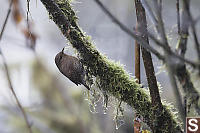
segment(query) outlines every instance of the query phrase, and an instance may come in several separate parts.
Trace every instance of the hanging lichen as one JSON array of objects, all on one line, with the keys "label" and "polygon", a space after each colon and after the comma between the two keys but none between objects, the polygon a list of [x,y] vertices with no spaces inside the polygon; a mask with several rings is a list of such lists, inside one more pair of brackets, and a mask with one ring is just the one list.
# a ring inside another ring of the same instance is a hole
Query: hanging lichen
[{"label": "hanging lichen", "polygon": [[182,132],[180,125],[178,125],[176,118],[172,115],[172,111],[167,106],[163,105],[163,112],[153,117],[154,119],[152,121],[153,111],[157,108],[152,108],[149,95],[144,88],[141,88],[140,84],[138,84],[134,78],[129,76],[129,75],[120,64],[115,63],[97,51],[91,40],[89,36],[82,32],[77,23],[77,18],[70,4],[65,0],[55,0],[56,6],[53,1],[41,0],[53,17],[53,21],[57,24],[63,34],[77,51],[79,54],[83,65],[87,67],[87,72],[92,76],[96,77],[96,81],[101,89],[102,90],[120,100],[125,102],[135,109],[139,115],[143,116],[145,123],[150,127],[158,128],[158,127],[154,126],[156,122],[160,122],[161,115],[162,117],[162,127],[159,128],[163,133],[175,132],[177,133]]}]

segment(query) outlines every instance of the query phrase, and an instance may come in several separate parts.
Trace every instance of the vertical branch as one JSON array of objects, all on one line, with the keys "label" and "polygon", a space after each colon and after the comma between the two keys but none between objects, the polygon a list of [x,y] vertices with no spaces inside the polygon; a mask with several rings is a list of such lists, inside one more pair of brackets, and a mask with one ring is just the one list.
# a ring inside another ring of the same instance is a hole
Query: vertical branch
[{"label": "vertical branch", "polygon": [[[173,89],[177,104],[180,114],[181,117],[184,124],[185,126],[185,113],[183,105],[181,96],[179,91],[178,88],[175,77],[174,75],[176,71],[175,72],[174,66],[178,64],[177,63],[176,59],[173,58],[175,57],[173,57],[171,52],[165,48],[163,48],[165,53],[165,56],[166,64],[169,74],[170,81],[172,85]],[[158,33],[159,33],[162,40],[162,41],[167,48],[170,49],[165,31],[164,24],[162,17],[162,12],[161,7],[162,5],[155,0],[153,0],[153,1],[155,8],[158,20],[157,29]]]},{"label": "vertical branch", "polygon": [[[185,110],[189,112],[190,110],[191,105],[194,105],[195,109],[198,114],[200,114],[200,108],[198,104],[199,99],[200,97],[198,92],[194,86],[192,82],[189,74],[187,70],[186,66],[184,62],[180,63],[176,68],[176,73],[175,73],[183,89],[183,91],[185,94]],[[185,56],[185,53],[187,44],[188,34],[189,24],[191,25],[192,31],[194,37],[196,49],[199,57],[200,57],[199,46],[198,38],[197,38],[193,20],[189,10],[190,1],[188,0],[183,0],[182,20],[181,23],[178,46],[177,52],[178,51],[180,55]],[[188,106],[188,110],[187,108]]]},{"label": "vertical branch", "polygon": [[182,18],[180,28],[180,37],[179,42],[177,47],[177,51],[180,55],[184,57],[185,55],[187,43],[188,37],[189,32],[188,34],[189,24],[189,15],[187,11],[188,9],[189,11],[189,1],[187,2],[183,0],[183,5],[182,12],[181,16],[182,14],[181,20]]},{"label": "vertical branch", "polygon": [[[200,62],[200,46],[197,35],[195,27],[195,23],[193,19],[192,15],[190,11],[190,0],[183,0],[183,4],[185,8],[186,13],[187,11],[188,16],[188,20],[186,21],[189,21],[189,25],[191,26],[192,33],[194,38],[195,46],[197,54],[198,59]],[[198,68],[199,70],[199,75],[200,73],[200,67]]]},{"label": "vertical branch", "polygon": [[[200,60],[200,43],[199,43],[197,35],[195,26],[192,16],[190,16],[190,20],[192,21],[191,25],[192,29],[192,33],[194,38],[195,46],[198,57],[199,62]],[[199,75],[200,73],[200,66],[199,68]]]},{"label": "vertical branch", "polygon": [[[142,54],[145,70],[149,87],[152,104],[153,111],[154,115],[152,119],[153,119],[158,116],[159,122],[156,123],[156,127],[157,126],[163,122],[160,121],[164,120],[157,114],[162,114],[160,113],[164,110],[163,109],[160,96],[159,91],[157,84],[157,80],[155,75],[153,63],[151,55],[146,49],[142,47]],[[141,0],[135,0],[136,13],[138,26],[138,30],[142,38],[149,44],[148,36],[144,33],[147,33],[147,27],[146,14],[144,9],[140,1]],[[159,129],[157,129],[154,127],[152,128],[153,132],[159,132]]]},{"label": "vertical branch", "polygon": [[178,34],[180,34],[180,15],[179,4],[179,0],[176,0],[176,4],[177,18],[177,24],[178,30]]},{"label": "vertical branch", "polygon": [[[138,80],[139,85],[141,83],[140,72],[140,47],[139,43],[135,40],[135,75]],[[138,31],[138,26],[136,22],[136,31]]]},{"label": "vertical branch", "polygon": [[[138,42],[137,41],[136,39],[135,42],[135,76],[137,80],[137,84],[138,82],[140,85],[141,82],[141,80],[140,75],[141,75],[140,70],[140,46]],[[140,115],[136,113],[136,114],[134,122],[134,133],[139,133],[140,131],[141,126],[140,125],[140,121],[139,123],[136,119],[140,119],[136,116],[140,116]],[[136,21],[136,26],[135,29],[137,33],[138,31],[138,25]]]},{"label": "vertical branch", "polygon": [[[3,65],[5,69],[6,76],[8,81],[9,87],[16,101],[17,105],[22,113],[23,116],[26,123],[27,127],[29,131],[29,133],[32,133],[31,125],[29,123],[27,115],[19,100],[18,99],[18,98],[14,90],[11,80],[8,67],[6,61],[6,60],[3,53],[2,52],[0,47],[0,53],[2,57],[3,63]],[[13,0],[11,0],[8,11],[6,17],[5,21],[4,22],[3,26],[1,30],[0,37],[0,41],[1,41],[6,25],[8,21],[8,19],[10,15],[11,10],[13,2]]]},{"label": "vertical branch", "polygon": [[162,11],[162,0],[158,0],[158,6],[161,13]]},{"label": "vertical branch", "polygon": [[153,0],[154,5],[155,9],[155,11],[157,19],[157,26],[156,24],[157,31],[159,34],[161,38],[161,39],[165,46],[169,48],[169,44],[167,43],[167,39],[165,33],[164,23],[162,17],[162,1],[160,1],[160,4],[157,0]]},{"label": "vertical branch", "polygon": [[[151,55],[147,50],[142,47],[142,54],[145,67],[145,69],[149,86],[150,91],[152,100],[152,104],[156,105],[160,107],[161,110],[162,108],[162,106],[158,89],[157,82],[154,70],[154,68]],[[135,0],[136,12],[138,27],[141,37],[149,44],[148,36],[144,33],[147,31],[147,27],[146,16],[145,11],[140,1],[141,0]]]}]

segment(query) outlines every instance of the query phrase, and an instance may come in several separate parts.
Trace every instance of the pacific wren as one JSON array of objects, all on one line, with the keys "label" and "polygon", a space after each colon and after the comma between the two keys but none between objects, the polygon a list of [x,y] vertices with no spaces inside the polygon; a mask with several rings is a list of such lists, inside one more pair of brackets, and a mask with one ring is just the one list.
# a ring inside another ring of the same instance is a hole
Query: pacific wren
[{"label": "pacific wren", "polygon": [[79,84],[83,84],[89,91],[90,89],[86,83],[85,79],[85,75],[86,73],[83,66],[78,58],[77,58],[73,56],[68,55],[64,53],[64,47],[63,50],[56,55],[55,59],[55,63],[57,66],[60,72],[64,75],[74,83],[78,86]]}]

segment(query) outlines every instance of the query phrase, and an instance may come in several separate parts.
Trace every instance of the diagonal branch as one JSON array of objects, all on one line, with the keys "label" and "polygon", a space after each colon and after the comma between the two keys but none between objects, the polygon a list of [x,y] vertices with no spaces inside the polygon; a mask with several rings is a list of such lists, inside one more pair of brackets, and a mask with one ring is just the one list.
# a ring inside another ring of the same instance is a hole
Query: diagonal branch
[{"label": "diagonal branch", "polygon": [[[145,48],[154,54],[160,59],[163,61],[165,61],[165,59],[163,55],[162,55],[157,51],[150,46],[138,35],[137,34],[136,32],[133,32],[130,30],[124,25],[114,16],[110,13],[106,7],[98,0],[95,0],[95,1],[108,16],[112,19],[115,24],[116,24],[125,32],[136,40]],[[185,62],[191,65],[192,67],[197,68],[200,66],[200,62],[194,62],[181,56],[177,54],[172,51],[171,51],[170,47],[169,47],[165,45],[161,42],[155,37],[150,33],[148,32],[144,34],[147,34],[155,43],[155,44],[161,47],[176,58],[183,62]]]},{"label": "diagonal branch", "polygon": [[[157,30],[161,37],[163,42],[163,45],[162,43],[160,44],[160,41],[159,41],[156,39],[150,34],[148,34],[150,38],[157,42],[156,44],[158,44],[164,49],[165,53],[165,62],[167,65],[169,73],[170,79],[174,92],[175,97],[177,102],[178,108],[180,112],[183,122],[185,122],[185,117],[184,109],[182,103],[181,96],[180,94],[175,80],[174,80],[175,78],[173,74],[174,74],[173,65],[174,65],[174,61],[173,58],[175,54],[176,56],[174,57],[179,57],[177,58],[182,59],[182,56],[178,56],[171,51],[169,46],[167,40],[165,33],[164,24],[162,20],[161,12],[158,10],[159,8],[160,10],[162,9],[161,4],[161,0],[159,4],[158,3],[154,1],[156,7],[158,8],[157,11],[158,18],[157,29]],[[99,3],[101,4],[100,6],[103,10],[105,9],[108,11],[104,11],[105,13],[109,12],[108,17],[115,17],[105,8],[105,7],[99,0],[95,0],[99,5]],[[143,31],[144,34],[148,33],[148,31]],[[109,15],[110,13],[112,16]],[[122,25],[124,24],[119,23]]]},{"label": "diagonal branch", "polygon": [[[10,89],[16,101],[17,105],[22,113],[28,129],[29,133],[32,133],[31,125],[29,123],[27,115],[19,100],[18,99],[18,98],[14,90],[11,80],[8,67],[6,61],[6,60],[3,53],[2,52],[0,47],[0,53],[2,57],[3,63],[5,70],[5,71],[7,78],[9,86]],[[9,16],[11,11],[12,3],[13,5],[13,0],[11,0],[8,11],[6,17],[5,21],[4,22],[3,26],[1,30],[0,37],[0,41],[1,41],[6,25],[8,21]]]},{"label": "diagonal branch", "polygon": [[12,5],[14,0],[12,0],[10,3],[9,8],[7,13],[6,18],[3,24],[0,35],[0,39],[1,41],[5,28],[8,21],[9,16],[10,16]]},{"label": "diagonal branch", "polygon": [[[102,9],[113,21],[115,23],[125,32],[131,36],[140,43],[143,47],[147,49],[157,56],[159,59],[164,60],[164,58],[161,54],[160,56],[160,53],[155,50],[155,49],[148,45],[148,43],[142,39],[140,35],[139,35],[135,32],[133,32],[130,30],[124,25],[114,16],[110,13],[106,7],[98,0],[95,0],[95,1]],[[157,45],[162,45],[154,36],[154,39],[152,34],[152,36],[153,40],[157,42],[159,44]]]},{"label": "diagonal branch", "polygon": [[[146,94],[143,88],[140,88],[140,84],[136,83],[135,79],[129,77],[129,75],[125,72],[123,68],[107,59],[107,58],[98,52],[86,35],[83,34],[80,29],[76,22],[76,16],[70,5],[67,0],[41,0],[50,14],[52,19],[57,25],[60,29],[63,34],[70,42],[74,48],[76,48],[82,58],[83,64],[87,67],[88,71],[91,75],[95,76],[101,88],[104,91],[108,92],[121,101],[125,102],[135,109],[139,114],[143,116],[145,122],[152,128],[152,122],[151,117],[153,113],[152,112],[151,103],[148,94]],[[166,120],[162,122],[167,127],[162,131],[169,132],[174,132],[178,133],[182,132],[180,125],[178,125],[177,121],[172,114],[173,114],[167,106],[164,106],[164,109],[161,115],[163,115]],[[167,123],[172,123],[168,126]]]}]

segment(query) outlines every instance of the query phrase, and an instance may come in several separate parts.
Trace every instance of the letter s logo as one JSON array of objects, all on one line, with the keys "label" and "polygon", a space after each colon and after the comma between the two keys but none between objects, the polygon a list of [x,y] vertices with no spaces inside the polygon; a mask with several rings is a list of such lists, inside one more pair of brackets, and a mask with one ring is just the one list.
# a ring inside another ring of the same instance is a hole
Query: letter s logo
[{"label": "letter s logo", "polygon": [[[191,126],[188,126],[189,131],[190,131],[194,132],[198,130],[198,126],[197,123],[198,123],[197,119],[190,119],[188,122],[188,124]],[[191,128],[192,125],[193,128]],[[196,123],[196,124],[195,125],[195,123]]]}]

